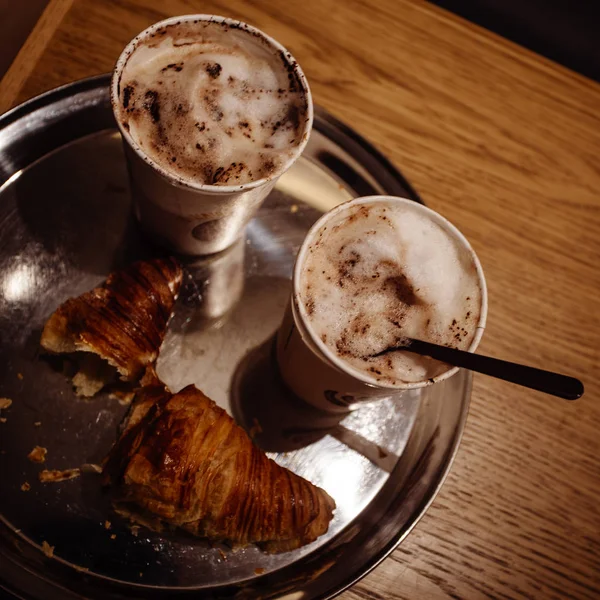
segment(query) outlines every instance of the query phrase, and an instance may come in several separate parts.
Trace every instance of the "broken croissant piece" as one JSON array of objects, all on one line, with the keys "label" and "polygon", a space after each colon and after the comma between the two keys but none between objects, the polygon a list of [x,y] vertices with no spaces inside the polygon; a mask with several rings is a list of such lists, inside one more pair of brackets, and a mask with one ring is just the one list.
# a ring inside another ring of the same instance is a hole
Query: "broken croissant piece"
[{"label": "broken croissant piece", "polygon": [[41,346],[49,352],[57,354],[78,353],[79,371],[72,379],[79,395],[92,396],[108,383],[117,378],[117,371],[123,381],[136,382],[142,377],[146,369],[155,363],[182,281],[182,268],[174,257],[136,262],[123,270],[112,273],[102,285],[78,297],[69,299],[56,310],[46,323],[41,338]]},{"label": "broken croissant piece", "polygon": [[118,507],[126,506],[130,514],[140,514],[140,518],[156,517],[165,522],[214,541],[223,541],[238,545],[256,544],[271,553],[291,550],[312,542],[327,531],[336,504],[326,492],[269,459],[249,438],[227,413],[191,384],[176,394],[169,393],[164,386],[156,384],[138,391],[126,428],[107,459],[104,470],[107,480],[119,486]]}]

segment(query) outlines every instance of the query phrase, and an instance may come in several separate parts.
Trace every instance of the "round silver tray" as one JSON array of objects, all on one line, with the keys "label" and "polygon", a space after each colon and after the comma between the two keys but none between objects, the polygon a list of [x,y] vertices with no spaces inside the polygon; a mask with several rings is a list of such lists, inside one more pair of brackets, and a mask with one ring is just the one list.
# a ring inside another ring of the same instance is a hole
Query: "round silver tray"
[{"label": "round silver tray", "polygon": [[[87,402],[76,398],[68,380],[38,349],[42,323],[61,302],[98,284],[109,272],[135,259],[161,253],[142,239],[131,216],[125,161],[109,104],[107,75],[64,86],[30,101],[0,118],[0,301],[0,396],[14,400],[0,425],[0,587],[24,598],[281,598],[294,599],[330,598],[358,580],[390,553],[420,518],[440,487],[455,454],[467,414],[472,377],[463,371],[443,383],[363,407],[342,419],[322,415],[286,394],[272,361],[272,343],[287,301],[294,257],[306,231],[324,210],[354,196],[384,193],[419,199],[399,172],[365,140],[321,109],[317,109],[314,131],[303,157],[282,179],[249,226],[246,240],[224,254],[187,264],[189,274],[160,356],[158,372],[173,390],[194,382],[236,418],[277,461],[327,490],[338,504],[329,532],[313,544],[293,552],[268,556],[254,547],[233,551],[174,532],[139,531],[113,512],[97,475],[84,473],[81,478],[55,484],[38,482],[40,468],[63,469],[101,461],[114,441],[127,408],[105,393]],[[26,460],[36,444],[49,450],[44,467]],[[54,547],[54,556],[48,559],[40,549],[44,540]]]}]

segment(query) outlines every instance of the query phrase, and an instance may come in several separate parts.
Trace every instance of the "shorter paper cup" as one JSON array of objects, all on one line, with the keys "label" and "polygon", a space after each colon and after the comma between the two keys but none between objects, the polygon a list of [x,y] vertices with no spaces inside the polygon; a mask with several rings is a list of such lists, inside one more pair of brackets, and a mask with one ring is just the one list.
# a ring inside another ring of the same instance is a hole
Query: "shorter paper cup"
[{"label": "shorter paper cup", "polygon": [[371,196],[348,201],[336,207],[321,217],[309,231],[299,251],[294,268],[291,298],[277,336],[277,360],[280,373],[287,386],[298,396],[315,407],[330,412],[347,412],[363,403],[400,394],[405,390],[421,388],[449,378],[458,371],[458,367],[450,367],[435,377],[418,382],[390,384],[378,383],[362,371],[353,367],[334,354],[311,328],[305,309],[300,300],[299,285],[308,250],[321,228],[345,212],[359,205],[383,202],[396,203],[406,203],[443,228],[456,242],[458,248],[469,255],[476,269],[481,292],[481,310],[474,337],[468,349],[471,353],[475,351],[482,337],[487,317],[487,288],[481,264],[470,244],[458,229],[438,213],[409,199],[385,196]]},{"label": "shorter paper cup", "polygon": [[[130,184],[135,214],[143,230],[157,242],[175,252],[190,255],[203,255],[215,253],[225,249],[242,236],[246,226],[281,175],[291,167],[304,150],[312,127],[313,109],[311,93],[305,76],[297,62],[287,50],[275,40],[256,28],[232,19],[211,15],[188,15],[175,17],[156,23],[141,33],[128,44],[117,61],[111,83],[111,101],[116,120],[122,136],[130,179]],[[307,102],[306,121],[302,139],[295,152],[277,171],[268,177],[241,185],[223,186],[194,183],[164,168],[147,155],[139,146],[122,123],[120,107],[120,82],[123,70],[133,52],[158,29],[183,22],[210,21],[228,24],[259,38],[281,56],[285,63],[294,73],[306,96]]]}]

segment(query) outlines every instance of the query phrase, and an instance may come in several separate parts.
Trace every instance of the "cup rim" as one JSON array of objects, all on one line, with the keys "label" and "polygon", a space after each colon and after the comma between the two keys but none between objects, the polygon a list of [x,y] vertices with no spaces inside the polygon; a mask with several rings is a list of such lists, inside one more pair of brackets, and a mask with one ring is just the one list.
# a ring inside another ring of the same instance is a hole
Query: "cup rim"
[{"label": "cup rim", "polygon": [[362,371],[350,365],[334,354],[315,332],[313,328],[308,324],[308,317],[304,304],[300,301],[298,292],[301,273],[307,251],[315,236],[321,228],[325,224],[340,213],[360,204],[371,204],[383,201],[397,202],[403,204],[408,204],[412,207],[425,213],[436,222],[452,233],[468,252],[475,266],[481,291],[481,301],[480,314],[473,339],[467,350],[474,353],[480,342],[486,325],[488,306],[487,285],[482,267],[478,257],[470,243],[461,231],[446,218],[423,204],[407,198],[382,195],[374,195],[363,197],[355,198],[338,205],[320,217],[309,230],[298,253],[294,267],[292,296],[294,307],[299,318],[298,329],[301,334],[309,336],[310,340],[319,350],[324,358],[337,369],[354,377],[368,386],[393,390],[406,390],[422,388],[447,379],[458,372],[459,367],[454,366],[433,378],[417,382],[403,382],[395,384],[379,382]]},{"label": "cup rim", "polygon": [[[311,133],[314,119],[314,110],[311,91],[306,77],[298,62],[286,48],[276,40],[258,28],[236,19],[210,14],[191,14],[171,17],[152,24],[134,37],[122,51],[114,67],[110,87],[110,97],[113,113],[122,137],[140,158],[162,176],[175,185],[209,194],[221,195],[242,192],[259,187],[278,178],[286,172],[304,151]],[[166,26],[190,21],[206,21],[226,24],[259,37],[273,47],[293,70],[306,96],[307,108],[306,120],[301,142],[292,156],[272,175],[240,185],[217,185],[197,183],[167,170],[146,154],[135,141],[129,132],[122,126],[119,107],[120,83],[124,67],[141,42],[157,30]]]}]

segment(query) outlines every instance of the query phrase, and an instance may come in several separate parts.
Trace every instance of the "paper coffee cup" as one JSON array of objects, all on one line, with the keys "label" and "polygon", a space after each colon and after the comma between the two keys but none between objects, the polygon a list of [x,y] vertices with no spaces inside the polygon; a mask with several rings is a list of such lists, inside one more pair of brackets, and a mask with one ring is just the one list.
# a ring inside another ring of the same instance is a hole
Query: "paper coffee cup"
[{"label": "paper coffee cup", "polygon": [[[275,40],[256,28],[232,19],[210,15],[187,15],[170,18],[153,25],[134,38],[123,51],[116,64],[111,83],[111,104],[122,136],[128,168],[135,214],[141,226],[154,240],[175,252],[191,255],[204,255],[222,251],[241,237],[247,224],[276,183],[280,176],[292,166],[306,146],[313,122],[313,107],[311,94],[305,75],[291,54]],[[240,185],[212,185],[191,181],[157,163],[136,142],[123,122],[120,95],[120,83],[124,68],[134,51],[158,31],[168,26],[202,21],[221,23],[234,27],[238,36],[245,32],[251,38],[257,38],[282,60],[282,67],[292,73],[306,98],[306,118],[300,140],[293,153],[269,176]]]},{"label": "paper coffee cup", "polygon": [[294,268],[292,294],[277,336],[277,360],[280,373],[287,386],[298,396],[317,408],[331,412],[347,412],[363,403],[400,394],[405,390],[421,388],[449,378],[458,371],[458,367],[451,367],[434,377],[415,382],[375,383],[373,379],[338,356],[322,341],[311,326],[300,297],[300,282],[309,250],[322,228],[342,214],[359,205],[384,202],[397,203],[410,203],[411,210],[416,210],[441,227],[451,238],[459,250],[469,256],[475,269],[481,296],[480,313],[468,351],[473,352],[477,348],[485,327],[487,312],[487,288],[482,268],[474,251],[462,233],[442,216],[428,208],[408,199],[383,196],[372,196],[352,200],[336,207],[321,217],[309,231],[299,251]]}]

